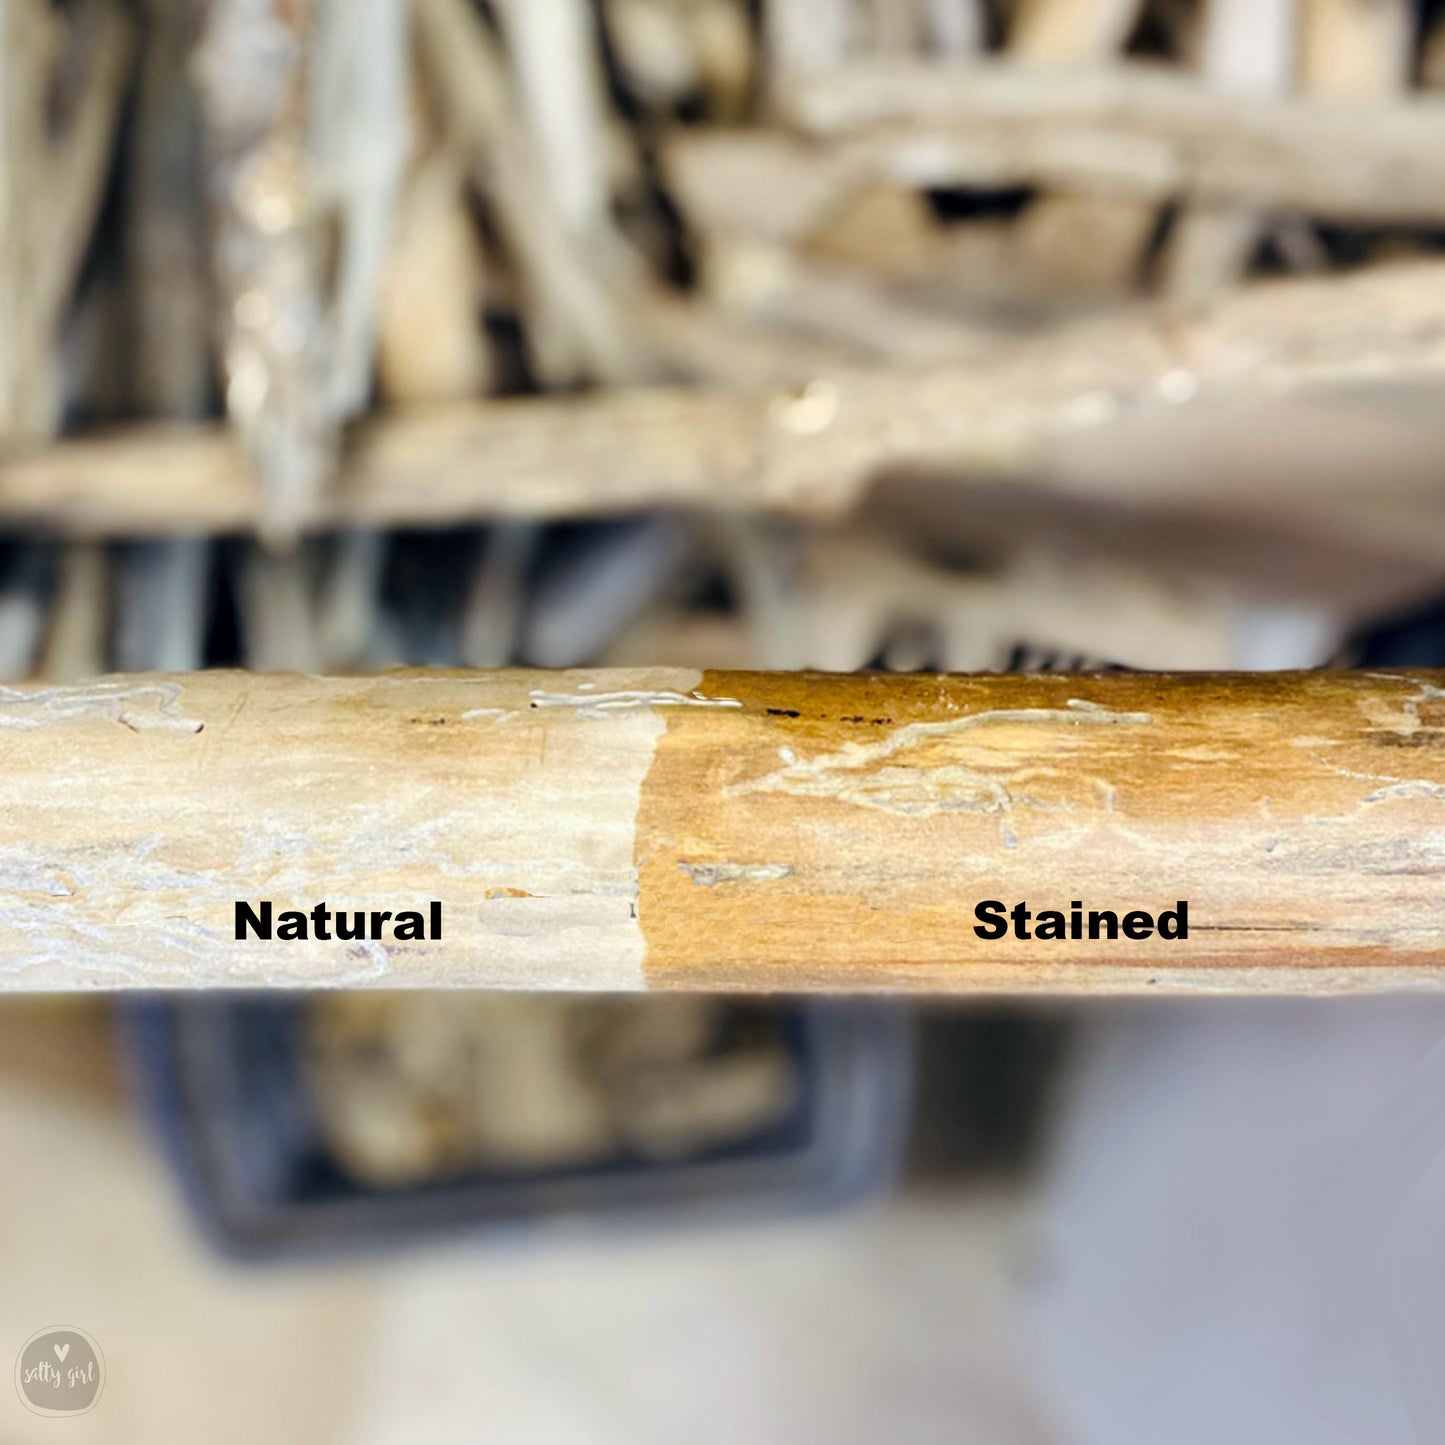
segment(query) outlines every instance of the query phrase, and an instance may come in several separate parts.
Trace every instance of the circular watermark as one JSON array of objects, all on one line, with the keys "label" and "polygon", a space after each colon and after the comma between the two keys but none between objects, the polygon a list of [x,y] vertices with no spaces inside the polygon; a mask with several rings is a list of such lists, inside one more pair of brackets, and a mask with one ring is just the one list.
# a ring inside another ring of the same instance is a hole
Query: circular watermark
[{"label": "circular watermark", "polygon": [[91,1336],[75,1327],[60,1325],[39,1330],[25,1342],[16,1360],[15,1383],[22,1402],[36,1414],[51,1416],[77,1415],[90,1411],[99,1400],[105,1382],[105,1361],[99,1346]]}]

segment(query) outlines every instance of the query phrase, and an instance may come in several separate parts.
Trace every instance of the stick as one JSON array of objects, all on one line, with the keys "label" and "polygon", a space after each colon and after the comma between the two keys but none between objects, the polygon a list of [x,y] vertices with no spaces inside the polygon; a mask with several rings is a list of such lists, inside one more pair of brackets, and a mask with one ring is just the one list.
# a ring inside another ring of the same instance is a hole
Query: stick
[{"label": "stick", "polygon": [[606,150],[608,132],[602,70],[596,44],[595,18],[585,0],[502,0],[498,13],[505,34],[521,112],[533,137],[543,183],[563,225],[582,244],[617,244],[611,219]]},{"label": "stick", "polygon": [[[1155,224],[1157,208],[1147,203],[1131,203],[1116,196],[1073,195],[1043,196],[1022,215],[1016,229],[1019,252],[1026,266],[1052,287],[1085,296],[1128,292],[1137,280],[1142,258]],[[1138,0],[1026,0],[1015,13],[1008,37],[1009,55],[1023,65],[1049,71],[1065,66],[1106,62],[1122,49],[1142,7]]]},{"label": "stick", "polygon": [[370,399],[379,294],[390,245],[392,218],[410,144],[406,98],[410,8],[407,0],[327,0],[317,8],[311,40],[307,147],[323,206],[324,223],[334,227],[336,272],[328,288],[329,400],[336,417],[346,420],[364,411]]},{"label": "stick", "polygon": [[41,436],[56,428],[59,402],[53,353],[63,312],[73,289],[101,196],[134,44],[134,29],[125,11],[108,0],[92,0],[76,7],[73,25],[80,57],[78,96],[55,136],[49,46],[57,22],[48,5],[35,0],[13,0],[0,7],[0,436]]},{"label": "stick", "polygon": [[[609,279],[595,273],[595,257],[585,253],[558,213],[542,176],[533,146],[512,112],[509,82],[503,61],[484,23],[465,0],[418,0],[415,15],[419,59],[434,91],[445,129],[496,209],[496,217],[514,263],[523,274],[535,325],[557,350],[574,352],[596,378],[614,383],[634,382],[649,366],[635,344]],[[551,356],[533,335],[533,361],[556,383],[571,379],[565,358]]]},{"label": "stick", "polygon": [[[130,152],[127,252],[134,361],[129,370],[129,401],[138,414],[190,420],[205,414],[210,386],[214,323],[204,220],[206,209],[203,109],[190,67],[200,15],[189,0],[147,0],[145,42],[142,50]],[[114,665],[123,671],[190,671],[202,666],[213,555],[205,538],[187,537],[140,541],[113,559],[114,579],[112,609]]]},{"label": "stick", "polygon": [[[1432,97],[1346,100],[1323,96],[1219,94],[1194,78],[1139,64],[1047,72],[1006,64],[951,65],[891,63],[853,63],[797,82],[787,94],[791,122],[829,147],[793,156],[796,171],[812,163],[809,209],[822,211],[859,178],[881,173],[922,185],[1041,185],[1107,189],[1144,198],[1235,201],[1267,209],[1292,209],[1339,220],[1425,223],[1445,216],[1445,103]],[[692,141],[696,149],[762,145],[765,133]],[[789,194],[785,204],[800,212],[797,195]],[[673,156],[690,148],[679,138]]]},{"label": "stick", "polygon": [[836,63],[844,57],[857,37],[857,18],[848,0],[768,0],[763,11],[763,33],[769,64],[771,89],[779,95],[801,75]]},{"label": "stick", "polygon": [[404,119],[406,7],[400,0],[310,0],[285,4],[264,0],[223,0],[210,8],[199,58],[215,207],[215,263],[223,308],[227,411],[261,478],[268,503],[268,533],[279,544],[292,540],[296,522],[331,478],[344,421],[362,409],[369,397],[378,292],[386,254],[391,211],[406,144]]},{"label": "stick", "polygon": [[[1207,0],[1203,23],[1201,68],[1205,82],[1231,97],[1287,93],[1293,80],[1296,0]],[[1162,282],[1165,294],[1182,301],[1200,301],[1237,283],[1247,268],[1261,231],[1260,216],[1234,206],[1192,207],[1177,219],[1163,259]]]},{"label": "stick", "polygon": [[128,398],[139,414],[196,417],[207,406],[213,328],[204,221],[205,187],[201,104],[189,68],[195,41],[195,7],[186,0],[148,0],[146,42],[141,53],[128,175],[129,195],[126,244],[129,271],[127,294],[135,351]]},{"label": "stick", "polygon": [[[1445,927],[1438,905],[1445,854],[1440,822],[1445,789],[1445,673],[904,677],[674,671],[402,673],[372,679],[140,674],[64,686],[23,685],[0,692],[0,724],[10,736],[0,781],[4,817],[0,988],[418,985],[555,988],[1331,991],[1441,982]],[[376,939],[324,940],[309,916],[304,939],[235,937],[238,899],[253,912],[332,910],[443,912],[441,936],[398,940],[380,919]],[[1042,909],[1147,913],[1156,926],[1132,938],[988,938],[984,901]]]},{"label": "stick", "polygon": [[1140,0],[1024,0],[1015,10],[1008,40],[1011,50],[1033,62],[1053,63],[1110,55],[1121,50],[1138,18]]},{"label": "stick", "polygon": [[1416,18],[1410,0],[1301,0],[1301,72],[1312,89],[1337,95],[1367,98],[1408,88]]},{"label": "stick", "polygon": [[105,670],[110,559],[104,549],[90,542],[65,547],[59,561],[59,575],[40,666],[41,676],[63,685]]},{"label": "stick", "polygon": [[[595,516],[661,506],[768,510],[823,517],[846,514],[877,475],[900,466],[1027,473],[1048,443],[1116,421],[1205,398],[1264,398],[1351,383],[1438,379],[1445,370],[1445,265],[1419,262],[1326,279],[1308,279],[1242,289],[1195,311],[1141,311],[998,347],[967,362],[917,371],[836,373],[795,391],[749,396],[656,389],[585,397],[483,402],[409,413],[365,424],[356,437],[345,477],[301,519],[312,530],[340,525],[435,526],[500,517]],[[11,454],[0,465],[0,522],[76,536],[252,531],[259,525],[259,502],[245,465],[222,433],[203,429],[140,429]],[[1280,487],[1311,486],[1311,477],[1280,478]]]},{"label": "stick", "polygon": [[818,337],[840,349],[848,346],[859,360],[915,365],[954,360],[991,348],[997,334],[893,294],[849,268],[803,258],[783,248],[747,243],[717,246],[707,260],[706,275],[708,291],[728,314],[736,314],[756,324],[769,324],[808,337]]}]

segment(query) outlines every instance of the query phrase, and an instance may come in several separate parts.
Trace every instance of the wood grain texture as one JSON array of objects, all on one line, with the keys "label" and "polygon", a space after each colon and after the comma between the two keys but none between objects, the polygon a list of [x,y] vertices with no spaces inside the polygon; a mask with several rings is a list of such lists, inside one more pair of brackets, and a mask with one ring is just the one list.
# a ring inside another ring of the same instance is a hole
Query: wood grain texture
[{"label": "wood grain texture", "polygon": [[[1445,969],[1445,673],[889,677],[657,671],[401,673],[361,680],[232,674],[146,675],[0,691],[0,989],[289,985],[1112,991],[1151,989],[1317,991],[1439,984]],[[419,909],[435,897],[445,905],[444,938],[429,943],[234,940],[233,901],[270,899],[277,908]],[[1163,911],[1187,899],[1191,926],[1186,940],[985,942],[974,934],[976,902],[991,898],[1041,907]]]},{"label": "wood grain texture", "polygon": [[[1182,413],[1194,402],[1332,393],[1339,386],[1404,384],[1445,375],[1445,263],[1424,260],[1339,276],[1250,286],[1199,307],[1133,310],[1024,340],[1002,339],[957,362],[906,369],[837,371],[800,387],[746,395],[654,387],[606,394],[469,403],[403,412],[358,427],[337,485],[299,519],[308,530],[347,526],[442,526],[495,517],[598,516],[655,507],[763,510],[823,518],[842,516],[889,470],[923,468],[953,474],[1028,475],[1051,445],[1129,419]],[[0,523],[73,536],[138,536],[255,531],[262,517],[257,488],[234,444],[219,429],[142,427],[37,449],[0,451]],[[1110,495],[1107,479],[1092,484],[1096,495]]]},{"label": "wood grain texture", "polygon": [[[633,839],[641,787],[663,726],[663,709],[639,704],[608,714],[604,727],[585,726],[574,706],[551,707],[543,697],[550,675],[440,673],[349,680],[221,673],[120,676],[69,686],[0,689],[0,746],[16,768],[0,785],[0,980],[10,988],[483,984],[517,987],[637,988],[642,982],[642,939],[637,921]],[[234,902],[265,900],[277,908],[422,909],[434,898],[445,906],[441,943],[234,940]],[[689,695],[699,673],[631,672],[613,684],[646,699]]]}]

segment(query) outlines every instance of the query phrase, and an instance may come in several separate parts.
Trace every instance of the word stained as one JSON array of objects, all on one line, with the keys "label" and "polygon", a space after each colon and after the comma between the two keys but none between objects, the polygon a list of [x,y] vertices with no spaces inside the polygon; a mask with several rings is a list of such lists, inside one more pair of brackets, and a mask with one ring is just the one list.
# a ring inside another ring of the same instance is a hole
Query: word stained
[{"label": "word stained", "polygon": [[997,900],[983,900],[974,909],[978,923],[973,932],[981,939],[998,940],[1012,933],[1013,938],[1046,940],[1119,939],[1143,940],[1155,935],[1164,940],[1185,940],[1188,936],[1188,902],[1180,899],[1173,910],[1161,911],[1157,916],[1145,910],[1128,911],[1121,916],[1113,910],[1084,910],[1082,903],[1073,900],[1067,913],[1056,909],[1031,910],[1026,902],[1017,902],[1010,907]]}]

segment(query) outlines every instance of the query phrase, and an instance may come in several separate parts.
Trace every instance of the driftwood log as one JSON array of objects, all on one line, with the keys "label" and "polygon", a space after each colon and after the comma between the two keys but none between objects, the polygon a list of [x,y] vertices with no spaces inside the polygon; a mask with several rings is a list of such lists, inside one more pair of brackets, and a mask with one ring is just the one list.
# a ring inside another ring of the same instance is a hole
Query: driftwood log
[{"label": "driftwood log", "polygon": [[[17,989],[318,985],[650,988],[1142,991],[1153,989],[1325,991],[1439,983],[1445,954],[1445,674],[857,676],[657,671],[401,673],[360,680],[231,674],[125,676],[71,686],[22,685],[1,692],[0,988]],[[444,910],[437,940],[236,939],[236,903],[253,910]],[[1187,908],[1187,937],[980,938],[979,903],[1158,915]]]},{"label": "driftwood log", "polygon": [[819,162],[857,173],[868,166],[916,184],[1052,184],[1164,200],[1181,198],[1240,202],[1351,221],[1430,222],[1441,215],[1439,138],[1445,133],[1445,104],[1434,97],[1349,99],[1222,90],[1169,69],[1121,64],[1074,70],[1041,70],[999,63],[961,66],[876,62],[858,63],[800,81],[787,95],[786,115],[804,132],[834,142]]},{"label": "driftwood log", "polygon": [[[1349,277],[1258,285],[1191,309],[1133,311],[1030,340],[1007,340],[956,363],[909,370],[836,372],[795,388],[754,395],[651,387],[573,398],[551,397],[420,408],[360,427],[338,484],[297,520],[304,527],[447,525],[499,516],[593,516],[652,507],[760,508],[819,518],[846,514],[877,475],[898,466],[1007,473],[1036,467],[1049,440],[1090,431],[1115,421],[1208,399],[1259,399],[1352,385],[1406,384],[1445,375],[1445,264],[1421,262],[1367,270]],[[262,524],[261,496],[239,450],[219,428],[144,428],[34,449],[0,451],[0,523],[78,537],[255,531]]]}]

